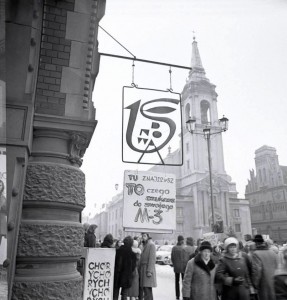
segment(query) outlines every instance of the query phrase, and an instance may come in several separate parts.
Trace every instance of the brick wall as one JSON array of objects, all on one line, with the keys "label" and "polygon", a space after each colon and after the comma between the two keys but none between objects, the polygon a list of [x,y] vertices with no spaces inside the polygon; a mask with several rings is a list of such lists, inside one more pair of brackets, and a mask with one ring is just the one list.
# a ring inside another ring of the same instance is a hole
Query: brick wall
[{"label": "brick wall", "polygon": [[74,0],[44,0],[44,6],[43,23],[41,41],[40,61],[39,66],[36,92],[35,109],[36,113],[59,115],[64,115],[65,111],[66,94],[60,92],[62,72],[63,66],[69,66],[71,47],[71,41],[66,39],[65,38],[66,33],[67,11],[74,11]]}]

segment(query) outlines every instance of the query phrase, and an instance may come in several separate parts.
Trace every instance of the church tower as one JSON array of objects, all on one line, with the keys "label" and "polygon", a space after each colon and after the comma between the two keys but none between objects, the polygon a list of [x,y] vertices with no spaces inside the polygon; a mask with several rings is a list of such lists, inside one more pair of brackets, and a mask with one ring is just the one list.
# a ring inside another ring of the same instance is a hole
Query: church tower
[{"label": "church tower", "polygon": [[[212,220],[211,209],[210,189],[208,159],[207,141],[203,135],[203,129],[210,128],[211,135],[210,140],[210,151],[212,164],[212,169],[213,203],[215,215],[215,221],[223,221],[225,229],[230,226],[229,207],[229,198],[237,198],[236,184],[231,182],[231,178],[226,173],[224,163],[223,146],[221,133],[215,134],[213,133],[222,131],[218,121],[217,98],[217,94],[215,90],[215,85],[210,82],[205,73],[200,56],[196,39],[194,36],[192,46],[191,70],[185,84],[182,94],[183,124],[183,143],[184,163],[181,172],[184,193],[192,193],[194,214],[193,228],[194,236],[200,237],[204,233],[210,231],[210,225]],[[196,121],[193,135],[187,130],[186,123],[190,117]]]}]

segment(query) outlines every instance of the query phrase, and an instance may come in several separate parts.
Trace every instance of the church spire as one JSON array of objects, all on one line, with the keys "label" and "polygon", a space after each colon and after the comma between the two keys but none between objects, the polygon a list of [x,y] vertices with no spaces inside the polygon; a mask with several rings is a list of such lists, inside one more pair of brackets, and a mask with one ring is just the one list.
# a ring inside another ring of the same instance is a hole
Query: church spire
[{"label": "church spire", "polygon": [[191,65],[192,70],[190,71],[189,75],[189,79],[192,80],[207,80],[207,78],[205,76],[205,71],[203,67],[197,44],[197,42],[195,36],[193,36],[192,50]]}]

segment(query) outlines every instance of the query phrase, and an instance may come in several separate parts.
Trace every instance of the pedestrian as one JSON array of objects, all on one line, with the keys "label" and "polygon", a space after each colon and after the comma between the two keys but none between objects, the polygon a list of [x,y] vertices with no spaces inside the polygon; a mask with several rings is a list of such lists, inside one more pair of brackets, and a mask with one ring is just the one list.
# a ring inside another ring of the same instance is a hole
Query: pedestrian
[{"label": "pedestrian", "polygon": [[187,263],[188,262],[186,253],[184,245],[184,237],[180,234],[177,239],[177,244],[172,248],[171,255],[171,261],[173,265],[175,276],[175,289],[176,299],[178,299],[179,300],[180,296],[180,275],[183,281],[184,277],[184,274]]},{"label": "pedestrian", "polygon": [[287,300],[287,246],[286,246],[281,249],[280,255],[279,259],[280,258],[277,270],[275,272],[274,281],[276,300]]},{"label": "pedestrian", "polygon": [[115,248],[117,249],[121,248],[119,247],[123,245],[123,241],[119,239],[120,240],[116,240],[115,244]]},{"label": "pedestrian", "polygon": [[266,241],[268,248],[274,252],[276,254],[280,253],[279,252],[279,249],[275,244],[272,239],[267,239]]},{"label": "pedestrian", "polygon": [[196,247],[194,245],[194,241],[192,237],[187,237],[186,240],[186,247],[185,245],[184,249],[186,252],[186,254],[189,261],[191,259],[193,254],[195,253]]},{"label": "pedestrian", "polygon": [[4,183],[1,179],[0,181],[0,244],[1,246],[2,237],[6,238],[7,236],[7,200],[4,194],[4,190],[5,188]]},{"label": "pedestrian", "polygon": [[139,265],[140,287],[139,300],[153,300],[153,295],[152,288],[157,287],[156,272],[155,266],[156,260],[156,250],[155,245],[152,240],[148,233],[142,233],[142,243],[143,247]]},{"label": "pedestrian", "polygon": [[128,289],[127,294],[129,296],[131,300],[134,300],[138,298],[139,294],[139,274],[138,270],[141,253],[141,249],[139,248],[139,244],[137,240],[138,239],[134,239],[132,249],[136,256],[136,267],[133,273],[132,277],[132,284],[130,288]]},{"label": "pedestrian", "polygon": [[225,250],[223,253],[222,257],[219,261],[218,266],[216,271],[215,282],[221,285],[222,300],[250,300],[250,277],[248,265],[249,264],[248,257],[245,253],[239,252],[238,249],[239,243],[237,239],[233,237],[228,237],[224,242],[224,246]]},{"label": "pedestrian", "polygon": [[271,250],[269,250],[267,245],[264,241],[262,235],[255,235],[254,241],[256,245],[256,249],[253,253],[252,258],[252,276],[251,276],[254,287],[257,289],[258,293],[259,300],[275,300],[274,281],[273,277],[277,266],[277,255]]},{"label": "pedestrian", "polygon": [[85,237],[85,244],[84,242],[85,247],[94,248],[96,247],[96,238],[95,231],[98,226],[95,224],[91,224],[88,229],[87,233]]},{"label": "pedestrian", "polygon": [[252,236],[250,234],[246,234],[245,236],[244,234],[245,246],[244,244],[244,249],[243,251],[248,254],[251,255],[252,255],[252,254],[256,248],[256,246],[253,240],[252,241]]},{"label": "pedestrian", "polygon": [[112,234],[108,234],[104,237],[103,244],[102,242],[100,247],[103,248],[112,248],[113,246],[114,240]]},{"label": "pedestrian", "polygon": [[219,245],[216,245],[212,247],[212,250],[211,257],[215,264],[217,265],[221,257],[221,253]]},{"label": "pedestrian", "polygon": [[188,262],[185,272],[184,277],[182,291],[183,299],[186,300],[192,299],[193,300],[216,300],[216,292],[214,284],[215,269],[215,265],[211,257],[212,248],[210,243],[207,241],[203,241],[199,248],[199,253],[193,258]]},{"label": "pedestrian", "polygon": [[132,250],[133,240],[131,236],[124,237],[123,244],[116,251],[115,265],[114,276],[114,281],[113,300],[118,300],[120,287],[121,289],[121,300],[127,300],[127,295],[128,289],[132,286],[133,273],[136,267],[136,254]]}]

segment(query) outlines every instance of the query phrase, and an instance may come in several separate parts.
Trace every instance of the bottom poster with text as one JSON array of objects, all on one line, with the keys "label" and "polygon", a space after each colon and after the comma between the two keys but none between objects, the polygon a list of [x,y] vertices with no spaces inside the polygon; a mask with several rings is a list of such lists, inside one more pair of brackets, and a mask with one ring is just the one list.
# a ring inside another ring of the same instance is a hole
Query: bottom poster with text
[{"label": "bottom poster with text", "polygon": [[123,226],[126,231],[136,231],[140,232],[144,231],[162,233],[170,233],[176,229],[176,179],[174,174],[170,174],[146,171],[137,171],[126,170],[124,174],[124,187],[123,196],[124,200],[123,215]]},{"label": "bottom poster with text", "polygon": [[109,248],[88,248],[86,258],[85,264],[84,285],[84,300],[113,300],[113,280],[114,276],[115,254],[115,249]]}]

